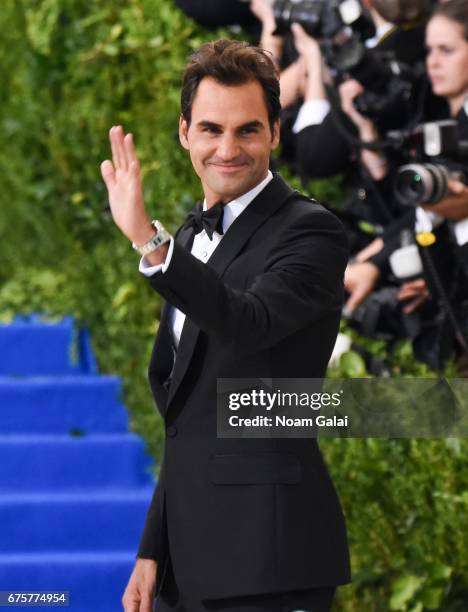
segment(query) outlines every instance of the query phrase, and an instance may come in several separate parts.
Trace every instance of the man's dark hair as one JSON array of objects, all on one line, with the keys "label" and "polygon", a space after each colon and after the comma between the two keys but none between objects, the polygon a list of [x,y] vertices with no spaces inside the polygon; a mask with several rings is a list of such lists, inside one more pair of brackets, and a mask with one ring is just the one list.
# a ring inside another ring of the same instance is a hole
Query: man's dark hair
[{"label": "man's dark hair", "polygon": [[227,40],[219,40],[203,44],[190,58],[184,74],[181,95],[181,114],[190,126],[192,106],[200,83],[204,78],[209,77],[223,85],[231,86],[242,85],[256,80],[262,87],[267,108],[270,127],[272,132],[275,121],[279,119],[281,109],[280,98],[279,74],[269,54],[262,49],[241,41]]},{"label": "man's dark hair", "polygon": [[468,4],[467,0],[448,0],[448,1],[439,3],[434,10],[432,16],[442,16],[461,25],[463,29],[463,36],[468,42]]}]

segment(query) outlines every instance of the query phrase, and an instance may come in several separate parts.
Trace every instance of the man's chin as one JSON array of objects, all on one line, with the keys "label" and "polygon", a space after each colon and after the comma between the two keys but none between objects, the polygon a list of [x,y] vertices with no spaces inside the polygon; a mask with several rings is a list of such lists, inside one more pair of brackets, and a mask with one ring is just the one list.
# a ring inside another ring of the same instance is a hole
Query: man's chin
[{"label": "man's chin", "polygon": [[222,180],[214,181],[211,187],[213,191],[219,195],[219,200],[228,201],[240,196],[247,192],[253,187],[249,181],[240,181],[233,176],[231,177],[227,177]]}]

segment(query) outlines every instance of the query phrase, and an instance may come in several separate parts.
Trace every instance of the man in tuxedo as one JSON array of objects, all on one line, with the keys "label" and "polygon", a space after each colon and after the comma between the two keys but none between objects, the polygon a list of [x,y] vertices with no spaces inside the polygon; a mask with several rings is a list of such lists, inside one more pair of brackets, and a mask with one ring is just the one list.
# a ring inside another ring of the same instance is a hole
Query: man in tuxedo
[{"label": "man in tuxedo", "polygon": [[323,376],[337,335],[343,298],[343,276],[348,254],[346,235],[336,217],[317,203],[296,192],[268,168],[270,153],[279,143],[279,85],[276,70],[267,52],[239,41],[218,41],[203,45],[189,60],[183,81],[179,135],[203,187],[205,201],[172,238],[159,222],[150,222],[144,206],[140,174],[131,134],[125,135],[120,125],[109,130],[113,161],[106,160],[101,167],[115,223],[141,254],[140,269],[156,292],[166,300],[150,364],[149,378],[155,401],[165,423],[166,441],[159,481],[149,509],[134,568],[122,600],[126,612],[179,612],[222,611],[226,612],[329,611],[336,587],[351,580],[345,525],[338,499],[314,439],[229,439],[217,437],[217,378],[306,378]]}]

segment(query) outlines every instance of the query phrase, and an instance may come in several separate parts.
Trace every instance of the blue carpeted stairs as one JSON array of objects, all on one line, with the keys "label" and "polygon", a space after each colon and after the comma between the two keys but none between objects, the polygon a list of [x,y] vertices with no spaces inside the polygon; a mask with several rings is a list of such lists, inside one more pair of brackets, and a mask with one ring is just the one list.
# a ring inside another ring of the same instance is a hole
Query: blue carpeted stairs
[{"label": "blue carpeted stairs", "polygon": [[71,612],[117,612],[122,610],[121,598],[134,563],[139,539],[155,484],[151,472],[152,459],[145,452],[143,441],[128,430],[127,412],[120,401],[120,382],[117,377],[98,375],[86,330],[78,333],[71,317],[55,323],[46,323],[37,316],[28,316],[0,326],[0,591],[69,591]]}]

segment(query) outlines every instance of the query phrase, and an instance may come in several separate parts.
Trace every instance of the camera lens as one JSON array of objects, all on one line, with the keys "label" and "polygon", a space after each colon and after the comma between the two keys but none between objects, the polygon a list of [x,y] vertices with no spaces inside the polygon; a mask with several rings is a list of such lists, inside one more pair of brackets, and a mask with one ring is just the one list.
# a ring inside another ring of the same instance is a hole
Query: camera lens
[{"label": "camera lens", "polygon": [[289,32],[291,24],[295,22],[300,24],[311,37],[320,37],[322,34],[322,15],[324,8],[324,0],[280,0],[273,3],[273,9],[276,25],[275,34],[284,34]]},{"label": "camera lens", "polygon": [[401,167],[398,172],[395,183],[395,192],[397,197],[403,204],[411,206],[417,206],[420,204],[431,204],[439,201],[446,194],[447,188],[448,171],[445,167],[437,164],[428,164],[409,164]]}]

